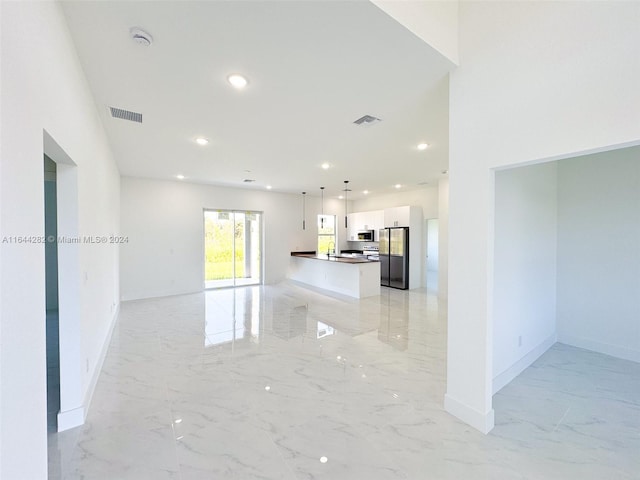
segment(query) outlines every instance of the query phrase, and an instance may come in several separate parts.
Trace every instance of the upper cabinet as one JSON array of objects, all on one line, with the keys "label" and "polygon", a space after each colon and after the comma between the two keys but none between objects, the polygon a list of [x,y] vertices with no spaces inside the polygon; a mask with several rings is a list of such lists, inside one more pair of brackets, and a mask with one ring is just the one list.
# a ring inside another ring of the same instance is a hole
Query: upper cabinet
[{"label": "upper cabinet", "polygon": [[384,217],[385,217],[385,210],[372,211],[372,215],[373,213],[374,235],[375,241],[379,241],[379,230],[385,227]]},{"label": "upper cabinet", "polygon": [[384,226],[384,211],[380,210],[381,211],[355,212],[348,215],[347,240],[352,241],[358,241],[357,232],[369,230],[374,230],[374,238],[377,242],[378,236],[377,231]]},{"label": "upper cabinet", "polygon": [[411,222],[411,206],[403,206],[399,207],[389,208],[384,210],[384,228],[393,227],[409,227]]},{"label": "upper cabinet", "polygon": [[347,240],[352,241],[357,241],[357,233],[359,230],[358,225],[360,221],[360,217],[361,213],[352,213],[347,215],[348,220],[347,233]]},{"label": "upper cabinet", "polygon": [[368,230],[374,230],[374,240],[379,242],[379,230],[383,228],[396,227],[404,227],[421,228],[421,208],[413,206],[404,206],[400,207],[395,207],[382,210],[363,212],[355,212],[348,215],[347,241],[358,241],[358,232]]}]

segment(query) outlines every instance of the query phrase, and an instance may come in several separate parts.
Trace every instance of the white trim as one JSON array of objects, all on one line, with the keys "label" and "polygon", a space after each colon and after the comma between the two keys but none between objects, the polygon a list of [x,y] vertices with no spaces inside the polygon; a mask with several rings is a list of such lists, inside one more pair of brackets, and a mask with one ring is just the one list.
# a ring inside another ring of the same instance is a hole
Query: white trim
[{"label": "white trim", "polygon": [[622,359],[640,363],[640,351],[632,348],[609,344],[602,342],[569,335],[560,335],[558,342],[568,345],[589,350]]},{"label": "white trim", "polygon": [[109,348],[116,323],[119,316],[120,304],[118,303],[111,321],[108,332],[99,355],[90,381],[85,396],[84,401],[85,411],[88,412],[95,389]]},{"label": "white trim", "polygon": [[203,288],[197,288],[199,289],[168,290],[163,290],[151,293],[152,292],[134,292],[133,294],[120,296],[120,302],[129,302],[141,300],[148,300],[168,297],[186,295],[196,294],[201,293],[206,290]]},{"label": "white trim", "polygon": [[64,412],[59,412],[57,416],[58,432],[60,432],[74,428],[83,424],[85,419],[86,413],[85,407],[81,406]]},{"label": "white trim", "polygon": [[446,411],[484,434],[489,433],[495,425],[494,410],[492,409],[485,413],[484,414],[461,402],[455,399],[448,394],[445,394],[444,407]]},{"label": "white trim", "polygon": [[99,355],[88,387],[84,399],[83,406],[67,411],[58,413],[58,432],[64,431],[84,424],[99,377],[108,351],[115,326],[119,315],[120,307],[119,303],[116,308],[110,324],[108,332]]},{"label": "white trim", "polygon": [[554,333],[534,348],[532,350],[501,373],[495,376],[493,380],[493,384],[492,393],[495,394],[508,384],[530,366],[552,346],[558,341],[557,334]]}]

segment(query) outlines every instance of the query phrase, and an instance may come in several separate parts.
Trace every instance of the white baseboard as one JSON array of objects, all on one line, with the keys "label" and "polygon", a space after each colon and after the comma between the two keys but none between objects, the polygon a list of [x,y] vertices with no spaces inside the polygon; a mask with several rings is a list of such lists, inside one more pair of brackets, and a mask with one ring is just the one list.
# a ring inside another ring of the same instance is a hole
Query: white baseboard
[{"label": "white baseboard", "polygon": [[609,344],[589,339],[561,334],[558,340],[561,343],[576,347],[585,349],[612,356],[618,358],[632,361],[640,363],[640,350],[616,345]]},{"label": "white baseboard", "polygon": [[444,405],[446,411],[484,434],[489,433],[495,425],[494,410],[492,409],[486,413],[482,413],[452,397],[448,393],[445,394]]},{"label": "white baseboard", "polygon": [[106,338],[103,344],[94,369],[84,399],[83,406],[67,411],[58,413],[58,432],[70,429],[84,424],[90,405],[108,350],[120,310],[120,304],[118,304],[112,317]]},{"label": "white baseboard", "polygon": [[204,285],[196,289],[163,290],[154,292],[136,292],[121,295],[120,301],[123,302],[142,300],[148,300],[176,296],[194,294],[203,292],[205,290]]},{"label": "white baseboard", "polygon": [[82,406],[74,409],[58,413],[57,420],[58,432],[60,432],[74,428],[79,426],[83,424],[86,416],[86,412],[84,406]]},{"label": "white baseboard", "polygon": [[84,401],[85,411],[88,412],[95,389],[107,354],[118,317],[120,309],[120,303],[118,303],[113,316],[112,317],[109,329],[99,355],[88,387],[86,392]]},{"label": "white baseboard", "polygon": [[531,365],[553,345],[558,341],[557,334],[554,333],[538,345],[507,369],[493,378],[492,394],[495,394],[508,384],[527,368]]}]

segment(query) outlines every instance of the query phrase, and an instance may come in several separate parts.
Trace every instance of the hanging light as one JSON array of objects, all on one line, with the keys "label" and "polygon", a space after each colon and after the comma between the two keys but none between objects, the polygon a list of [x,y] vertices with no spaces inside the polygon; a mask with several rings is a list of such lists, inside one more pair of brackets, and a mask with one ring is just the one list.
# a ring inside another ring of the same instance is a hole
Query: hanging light
[{"label": "hanging light", "polygon": [[347,211],[347,192],[351,190],[348,189],[348,185],[349,181],[347,180],[345,181],[344,182],[345,186],[344,190],[345,194],[344,196],[345,202],[345,228],[348,228]]},{"label": "hanging light", "polygon": [[302,192],[303,197],[302,208],[303,218],[302,223],[302,227],[304,231],[306,228],[306,201],[305,203],[306,197],[306,192]]},{"label": "hanging light", "polygon": [[324,188],[326,187],[320,187],[321,191],[321,217],[320,226],[322,230],[324,227]]}]

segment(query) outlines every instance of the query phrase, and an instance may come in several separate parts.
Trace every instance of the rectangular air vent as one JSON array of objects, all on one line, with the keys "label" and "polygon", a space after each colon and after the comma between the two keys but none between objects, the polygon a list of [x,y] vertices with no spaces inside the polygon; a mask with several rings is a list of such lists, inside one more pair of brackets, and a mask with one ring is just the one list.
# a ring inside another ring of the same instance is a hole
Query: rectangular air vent
[{"label": "rectangular air vent", "polygon": [[366,126],[368,126],[377,123],[381,121],[382,120],[378,118],[370,115],[365,115],[360,118],[354,121],[353,123],[357,125]]},{"label": "rectangular air vent", "polygon": [[255,182],[255,179],[244,179],[243,182],[246,183],[250,183]]},{"label": "rectangular air vent", "polygon": [[114,107],[109,107],[110,111],[112,117],[131,121],[139,123],[142,123],[142,114],[140,113],[130,111]]}]

